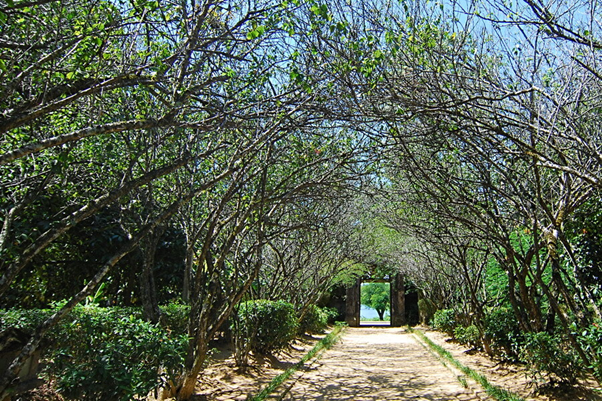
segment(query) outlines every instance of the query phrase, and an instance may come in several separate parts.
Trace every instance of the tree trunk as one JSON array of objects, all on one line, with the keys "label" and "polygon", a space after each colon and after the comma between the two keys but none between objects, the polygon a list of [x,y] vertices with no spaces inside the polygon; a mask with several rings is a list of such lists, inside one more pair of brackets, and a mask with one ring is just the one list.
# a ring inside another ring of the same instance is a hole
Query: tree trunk
[{"label": "tree trunk", "polygon": [[195,352],[191,365],[187,366],[185,375],[181,386],[177,392],[177,400],[189,400],[193,394],[198,380],[198,376],[202,368],[207,356],[208,346],[208,339],[203,335],[206,334],[206,329],[204,330],[200,330],[202,333],[197,339],[194,346]]},{"label": "tree trunk", "polygon": [[185,267],[183,279],[182,292],[182,299],[185,304],[190,304],[190,295],[191,289],[190,289],[193,270],[194,256],[194,244],[188,243],[187,246],[185,260]]},{"label": "tree trunk", "polygon": [[145,320],[154,323],[158,323],[160,318],[161,312],[158,305],[153,269],[154,269],[156,250],[161,236],[164,231],[164,227],[157,227],[152,233],[143,240],[140,247],[143,255],[143,267],[140,278],[141,292],[141,297],[143,305],[143,315]]}]

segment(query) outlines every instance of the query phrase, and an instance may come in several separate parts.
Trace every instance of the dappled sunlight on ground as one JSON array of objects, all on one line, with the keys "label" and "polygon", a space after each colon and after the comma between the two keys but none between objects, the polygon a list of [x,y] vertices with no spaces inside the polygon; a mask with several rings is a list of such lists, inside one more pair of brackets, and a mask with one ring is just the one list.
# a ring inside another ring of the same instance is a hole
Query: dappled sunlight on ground
[{"label": "dappled sunlight on ground", "polygon": [[[461,372],[443,365],[440,360],[416,340],[415,336],[401,328],[372,326],[372,327],[346,328],[342,339],[329,350],[321,353],[318,358],[309,362],[271,395],[270,400],[355,400],[360,401],[385,400],[452,401],[485,400],[490,399],[479,385],[469,379],[465,388],[458,378],[465,379]],[[254,366],[243,373],[236,370],[231,356],[226,349],[214,357],[214,362],[203,374],[196,400],[224,401],[229,400],[245,400],[249,394],[256,394],[269,383],[272,378],[297,362],[313,347],[318,338],[305,337],[296,343],[293,348],[273,357],[262,357],[253,361]],[[572,389],[569,393],[535,394],[520,366],[505,364],[490,360],[483,353],[467,352],[467,348],[453,342],[449,342],[444,334],[426,330],[426,334],[431,340],[447,349],[461,362],[487,376],[490,382],[519,394],[529,401],[602,401],[602,397],[590,388]]]},{"label": "dappled sunlight on ground", "polygon": [[438,400],[444,401],[459,400],[480,400],[485,398],[462,386],[452,372],[445,368],[438,360],[416,341],[412,335],[399,328],[382,327],[364,328],[347,328],[342,341],[324,355],[311,370],[300,375],[287,384],[287,388],[281,390],[279,396],[286,400]]},{"label": "dappled sunlight on ground", "polygon": [[547,391],[537,388],[531,381],[523,365],[508,363],[498,360],[493,360],[481,351],[470,350],[466,347],[451,340],[448,336],[441,332],[425,329],[425,335],[452,354],[458,361],[486,376],[489,382],[511,391],[521,396],[527,401],[602,401],[602,395],[599,391],[599,386],[592,380],[586,381],[582,380],[579,386],[550,389],[553,391]]}]

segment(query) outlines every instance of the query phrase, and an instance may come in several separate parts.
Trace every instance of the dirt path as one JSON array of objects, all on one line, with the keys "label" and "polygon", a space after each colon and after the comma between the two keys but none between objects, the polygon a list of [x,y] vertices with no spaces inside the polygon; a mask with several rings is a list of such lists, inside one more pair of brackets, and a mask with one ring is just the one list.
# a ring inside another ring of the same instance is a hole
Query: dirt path
[{"label": "dirt path", "polygon": [[421,345],[413,335],[399,328],[382,327],[360,328],[347,328],[341,341],[315,361],[306,369],[284,385],[282,389],[270,399],[299,400],[437,400],[443,401],[470,400],[486,400],[484,393],[465,388],[460,384],[455,373],[442,365],[440,361]]},{"label": "dirt path", "polygon": [[[269,399],[276,400],[439,400],[447,401],[489,399],[480,385],[470,379],[465,380],[466,388],[461,385],[458,377],[465,377],[457,370],[443,366],[440,360],[418,342],[417,337],[400,328],[380,327],[362,327],[358,328],[347,328],[341,342],[312,361],[286,381]],[[316,344],[317,337],[302,337],[290,349],[274,357],[255,359],[252,368],[243,373],[236,370],[230,349],[222,349],[207,369],[200,380],[195,400],[212,401],[243,401],[260,392],[272,378],[299,361]],[[592,381],[577,387],[557,389],[550,392],[536,392],[526,375],[524,367],[490,359],[484,353],[471,351],[457,343],[448,341],[446,334],[418,327],[433,341],[447,350],[460,362],[487,376],[489,382],[520,395],[528,401],[602,401],[602,396],[596,383]]]}]

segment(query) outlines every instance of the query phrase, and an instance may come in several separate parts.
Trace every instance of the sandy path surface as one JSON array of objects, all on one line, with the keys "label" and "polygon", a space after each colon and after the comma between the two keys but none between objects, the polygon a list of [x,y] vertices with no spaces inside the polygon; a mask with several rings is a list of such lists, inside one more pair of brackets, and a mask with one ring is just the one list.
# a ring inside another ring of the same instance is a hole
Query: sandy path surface
[{"label": "sandy path surface", "polygon": [[297,400],[424,400],[452,401],[461,400],[486,400],[486,396],[469,388],[464,388],[457,379],[456,372],[452,372],[418,342],[414,336],[400,328],[380,327],[346,328],[341,341],[289,381],[270,399]]}]

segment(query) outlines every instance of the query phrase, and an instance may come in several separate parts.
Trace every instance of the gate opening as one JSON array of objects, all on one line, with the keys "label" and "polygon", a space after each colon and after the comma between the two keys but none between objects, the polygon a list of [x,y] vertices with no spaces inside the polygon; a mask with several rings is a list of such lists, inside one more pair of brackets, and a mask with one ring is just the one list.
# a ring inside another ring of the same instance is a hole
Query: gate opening
[{"label": "gate opening", "polygon": [[361,292],[362,282],[384,282],[389,283],[390,299],[390,316],[389,325],[392,327],[400,327],[407,324],[405,300],[405,281],[403,275],[399,273],[382,279],[376,280],[370,277],[359,278],[355,283],[346,290],[345,311],[345,320],[348,325],[352,327],[358,327],[361,323]]},{"label": "gate opening", "polygon": [[363,280],[360,287],[360,326],[390,326],[391,298],[390,284],[389,280]]}]

